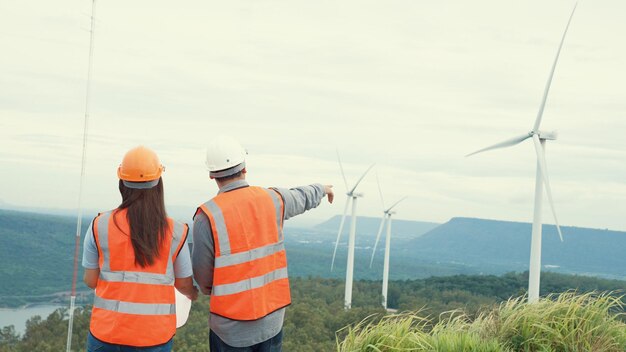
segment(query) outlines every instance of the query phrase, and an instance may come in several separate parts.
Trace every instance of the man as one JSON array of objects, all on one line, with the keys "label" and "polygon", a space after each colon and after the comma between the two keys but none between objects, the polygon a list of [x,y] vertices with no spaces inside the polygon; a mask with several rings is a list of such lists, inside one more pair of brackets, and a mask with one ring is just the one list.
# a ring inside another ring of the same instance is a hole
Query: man
[{"label": "man", "polygon": [[283,221],[318,206],[326,194],[331,204],[334,196],[331,185],[317,184],[289,189],[250,187],[246,181],[245,149],[232,137],[218,137],[207,148],[206,163],[210,178],[215,180],[219,188],[219,194],[199,207],[194,218],[193,235],[194,245],[192,259],[194,277],[203,293],[211,296],[209,322],[211,351],[281,351],[282,341],[282,331],[285,309],[291,302],[287,272],[287,263],[283,240]]}]

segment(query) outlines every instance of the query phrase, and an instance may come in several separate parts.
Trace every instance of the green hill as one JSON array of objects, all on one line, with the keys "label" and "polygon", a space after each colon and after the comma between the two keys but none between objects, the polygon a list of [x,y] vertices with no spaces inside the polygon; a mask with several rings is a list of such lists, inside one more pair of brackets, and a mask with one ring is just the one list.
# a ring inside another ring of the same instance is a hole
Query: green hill
[{"label": "green hill", "polygon": [[[0,282],[9,283],[0,287],[0,307],[11,307],[40,302],[65,302],[71,286],[76,219],[72,217],[5,210],[0,210]],[[336,233],[322,229],[335,224],[332,219],[318,229],[286,229],[286,240],[291,276],[345,277],[345,246],[338,251],[336,269],[331,272],[330,267],[333,245]],[[358,249],[361,254],[357,257],[356,278],[377,279],[382,271],[382,257],[377,257],[373,269],[369,268],[370,247],[373,242],[378,226],[377,219],[362,219],[361,226],[376,226],[368,236],[359,238],[365,244]],[[416,262],[412,260],[396,263],[394,258],[395,271],[393,277],[416,278],[437,275],[450,275],[469,272],[453,270],[427,263]],[[407,238],[414,238],[418,233],[437,225],[425,223],[407,222]],[[90,292],[82,283],[82,266],[79,265],[78,289],[86,292]],[[83,220],[82,237],[93,217],[89,216]],[[82,254],[82,238],[79,246]],[[398,220],[401,229],[403,222]]]},{"label": "green hill", "polygon": [[[389,300],[393,307],[403,311],[418,312],[411,315],[421,318],[418,322],[430,322],[425,330],[417,329],[419,325],[410,325],[402,335],[406,338],[419,334],[423,337],[433,331],[432,327],[438,325],[460,335],[449,339],[467,340],[466,332],[471,328],[478,329],[482,326],[474,323],[482,315],[494,322],[517,320],[492,320],[498,317],[487,314],[510,297],[523,295],[527,279],[524,274],[508,274],[503,276],[455,276],[390,282]],[[355,281],[352,310],[343,310],[343,284],[341,280],[314,278],[293,278],[291,282],[292,292],[292,305],[288,307],[284,327],[284,351],[297,352],[338,351],[337,342],[353,341],[359,330],[353,330],[356,324],[369,316],[368,322],[377,324],[385,314],[380,305],[380,281]],[[0,352],[54,352],[64,350],[67,324],[67,317],[62,311],[44,319],[37,317],[30,320],[24,336],[17,336],[10,327],[0,328]],[[178,352],[208,352],[208,337],[207,320],[209,303],[207,297],[203,297],[193,304],[189,322],[176,333],[173,349]],[[542,292],[563,292],[574,289],[584,293],[593,290],[609,291],[626,289],[626,282],[620,281],[547,273],[542,278]],[[88,309],[78,311],[75,321],[73,344],[75,351],[83,351],[90,313]],[[543,305],[538,313],[517,316],[535,318],[538,327],[552,322],[544,317],[552,317],[555,322],[564,321],[559,317],[566,317],[564,310],[548,309],[562,306]],[[609,313],[602,311],[600,315],[586,315],[598,318],[590,322],[586,327],[606,327],[599,318],[614,320],[614,313],[624,312],[620,305],[611,305]],[[451,325],[446,320],[447,315],[442,313],[452,310],[462,310],[464,318],[461,325]],[[592,349],[563,347],[562,349],[512,349],[509,351],[600,351]],[[574,326],[583,322],[568,318],[569,325],[554,334],[578,331]],[[473,349],[426,349],[426,351],[482,351]],[[363,346],[351,349],[342,344],[341,351],[369,351]],[[398,331],[396,321],[385,332],[384,337]],[[483,325],[499,327],[497,336],[507,336],[501,325]],[[574,311],[580,304],[568,305],[568,309],[575,313],[585,310]],[[549,335],[540,335],[541,331],[530,330],[538,339]],[[510,335],[510,341],[519,341],[522,335]],[[380,349],[384,351],[394,351],[394,349]],[[353,329],[342,329],[348,325]]]},{"label": "green hill", "polygon": [[[63,291],[70,291],[72,278],[76,221],[70,217],[0,210],[0,283],[0,306],[17,306],[28,303],[58,301],[65,301],[64,297],[54,295]],[[86,230],[90,220],[85,219],[82,233]],[[82,290],[87,289],[80,280],[78,288]],[[79,275],[82,279],[82,267]]]},{"label": "green hill", "polygon": [[[390,279],[401,280],[455,275],[488,274],[501,274],[513,271],[522,272],[527,270],[530,244],[530,224],[479,219],[455,218],[442,225],[430,223],[394,220]],[[75,218],[13,211],[0,210],[0,282],[7,283],[0,286],[0,306],[16,307],[24,304],[40,302],[65,302],[68,297],[58,293],[70,291],[74,244]],[[621,255],[622,248],[626,248],[626,233],[604,230],[563,227],[565,243],[560,242],[553,226],[548,225],[544,227],[543,256],[544,272],[550,271],[615,278],[625,278],[622,268],[626,267],[626,256]],[[334,217],[314,228],[287,228],[285,237],[291,277],[321,277],[343,279],[345,275],[347,248],[347,227],[338,249],[334,271],[330,268],[339,217]],[[378,280],[382,277],[383,243],[379,246],[371,269],[369,265],[375,235],[379,225],[379,218],[360,218],[356,245],[354,273],[356,279]],[[83,233],[91,220],[90,215],[83,222]],[[88,291],[79,279],[79,289]]]}]

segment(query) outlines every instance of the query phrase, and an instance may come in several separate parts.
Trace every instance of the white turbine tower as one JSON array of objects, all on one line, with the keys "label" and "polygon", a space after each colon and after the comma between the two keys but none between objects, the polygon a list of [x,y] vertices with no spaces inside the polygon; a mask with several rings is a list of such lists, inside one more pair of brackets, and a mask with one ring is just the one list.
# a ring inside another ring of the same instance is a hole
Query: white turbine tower
[{"label": "white turbine tower", "polygon": [[545,88],[543,96],[535,122],[531,131],[520,136],[515,137],[491,146],[482,149],[467,155],[468,156],[493,149],[509,147],[518,144],[527,139],[532,138],[537,156],[537,165],[535,191],[534,213],[532,229],[529,273],[528,302],[531,303],[538,301],[539,295],[541,260],[542,222],[541,216],[542,212],[542,198],[544,185],[559,236],[563,240],[554,206],[545,157],[545,144],[546,140],[556,140],[556,132],[545,132],[539,130],[549,90],[561,49],[563,45],[566,34],[576,8],[575,4],[568,21],[556,54]]},{"label": "white turbine tower", "polygon": [[380,183],[377,177],[379,191],[383,208],[383,214],[372,253],[370,264],[371,269],[377,246],[386,221],[387,223],[387,228],[385,244],[385,249],[383,273],[382,292],[382,304],[385,309],[387,309],[387,296],[388,290],[389,268],[390,244],[392,215],[396,213],[391,210],[407,197],[406,196],[400,199],[389,208],[385,209],[382,191],[380,187]]},{"label": "white turbine tower", "polygon": [[347,200],[341,220],[335,245],[331,265],[331,271],[333,270],[336,253],[338,245],[343,228],[349,204],[352,202],[351,224],[350,229],[348,245],[348,251],[344,303],[344,309],[351,309],[354,261],[355,242],[356,230],[356,212],[357,198],[364,195],[361,193],[355,193],[356,188],[370,170],[375,165],[373,164],[363,173],[354,186],[350,189],[347,182],[338,152],[337,151],[337,156],[347,192]]}]

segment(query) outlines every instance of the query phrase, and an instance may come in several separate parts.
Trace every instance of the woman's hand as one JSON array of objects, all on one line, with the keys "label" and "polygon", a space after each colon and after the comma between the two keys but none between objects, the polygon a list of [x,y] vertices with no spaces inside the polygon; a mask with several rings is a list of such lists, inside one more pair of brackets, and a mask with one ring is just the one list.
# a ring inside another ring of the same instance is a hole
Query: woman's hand
[{"label": "woman's hand", "polygon": [[193,283],[192,277],[187,277],[185,278],[177,278],[176,277],[174,287],[181,293],[193,301],[197,300],[198,296],[198,289]]},{"label": "woman's hand", "polygon": [[198,292],[199,294],[198,288],[195,286],[193,286],[191,294],[185,294],[186,297],[192,301],[196,301],[198,297]]}]

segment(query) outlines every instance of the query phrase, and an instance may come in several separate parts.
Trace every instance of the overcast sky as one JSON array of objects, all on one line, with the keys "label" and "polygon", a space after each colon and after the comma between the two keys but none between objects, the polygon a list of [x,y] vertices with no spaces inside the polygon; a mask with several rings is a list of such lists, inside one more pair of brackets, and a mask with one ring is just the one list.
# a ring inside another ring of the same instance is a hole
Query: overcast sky
[{"label": "overcast sky", "polygon": [[[536,160],[531,142],[466,158],[464,154],[531,130],[556,49],[574,2],[569,0],[539,1],[223,1],[97,0],[92,104],[84,204],[85,208],[107,210],[119,204],[116,170],[125,151],[141,143],[156,150],[167,168],[164,178],[167,205],[192,209],[215,194],[217,187],[209,180],[203,163],[205,146],[216,134],[235,134],[249,151],[248,178],[252,184],[267,186],[294,186],[316,182],[334,184],[338,195],[334,205],[326,205],[300,218],[310,223],[343,212],[345,188],[334,150],[339,149],[349,183],[354,183],[371,162],[377,165],[359,188],[366,195],[359,203],[359,215],[380,216],[382,207],[375,180],[378,172],[387,205],[406,194],[410,197],[398,207],[397,218],[441,222],[460,216],[531,222]],[[78,198],[91,2],[87,0],[21,1],[0,2],[0,201],[16,205],[74,209]],[[626,2],[597,0],[579,3],[556,70],[541,129],[559,131],[559,140],[548,142],[546,156],[560,224],[626,230],[626,20]],[[553,222],[546,204],[543,219]]]}]

